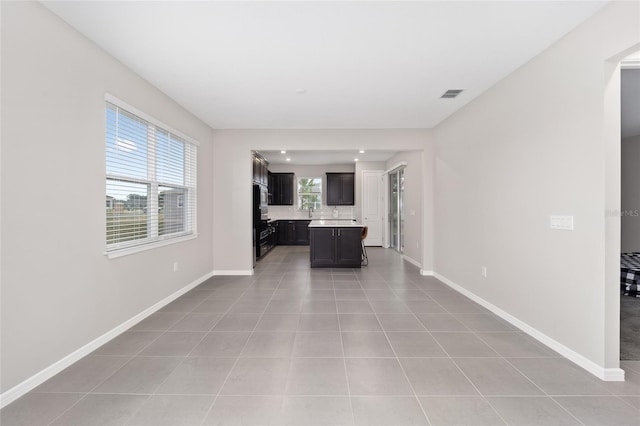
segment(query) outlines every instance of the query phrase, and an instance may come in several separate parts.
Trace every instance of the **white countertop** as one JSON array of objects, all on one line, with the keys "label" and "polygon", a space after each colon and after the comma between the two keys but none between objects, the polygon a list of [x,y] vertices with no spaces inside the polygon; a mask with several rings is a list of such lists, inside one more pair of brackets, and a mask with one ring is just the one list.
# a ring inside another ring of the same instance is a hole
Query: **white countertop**
[{"label": "white countertop", "polygon": [[322,219],[320,220],[312,220],[309,225],[309,227],[363,227],[363,225],[358,223],[354,220],[336,219]]}]

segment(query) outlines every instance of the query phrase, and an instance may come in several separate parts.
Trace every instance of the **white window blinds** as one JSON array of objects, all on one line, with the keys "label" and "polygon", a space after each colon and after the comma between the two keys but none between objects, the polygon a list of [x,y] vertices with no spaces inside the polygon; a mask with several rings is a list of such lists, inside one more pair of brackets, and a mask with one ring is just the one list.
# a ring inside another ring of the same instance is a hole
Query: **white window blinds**
[{"label": "white window blinds", "polygon": [[167,130],[162,124],[145,119],[108,101],[106,107],[106,237],[107,251],[132,247],[195,233],[196,223],[196,180],[197,146]]}]

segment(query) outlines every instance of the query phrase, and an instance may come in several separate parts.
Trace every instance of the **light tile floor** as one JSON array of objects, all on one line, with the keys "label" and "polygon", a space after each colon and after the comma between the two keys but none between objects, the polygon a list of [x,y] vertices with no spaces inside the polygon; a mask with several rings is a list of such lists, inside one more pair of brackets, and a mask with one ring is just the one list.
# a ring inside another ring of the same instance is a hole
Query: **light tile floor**
[{"label": "light tile floor", "polygon": [[309,269],[309,247],[278,247],[259,263],[253,277],[214,277],[0,411],[1,425],[298,425],[640,425],[640,361],[621,362],[628,379],[623,383],[607,383],[599,380],[474,303],[434,279],[420,276],[417,269],[391,250],[369,248],[369,266],[361,269]]}]

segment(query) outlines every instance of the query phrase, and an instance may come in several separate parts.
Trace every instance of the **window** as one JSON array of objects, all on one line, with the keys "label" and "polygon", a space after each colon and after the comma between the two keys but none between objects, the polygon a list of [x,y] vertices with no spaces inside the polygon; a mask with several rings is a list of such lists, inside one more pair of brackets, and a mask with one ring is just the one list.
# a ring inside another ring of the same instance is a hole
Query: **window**
[{"label": "window", "polygon": [[196,143],[176,134],[160,123],[132,108],[109,99],[106,105],[106,244],[108,253],[127,248],[138,247],[195,234],[196,220],[196,168],[197,148]]},{"label": "window", "polygon": [[322,198],[322,178],[318,177],[314,177],[312,178],[298,178],[298,206],[300,210],[307,210],[312,207],[315,210],[321,208],[322,204],[321,202]]}]

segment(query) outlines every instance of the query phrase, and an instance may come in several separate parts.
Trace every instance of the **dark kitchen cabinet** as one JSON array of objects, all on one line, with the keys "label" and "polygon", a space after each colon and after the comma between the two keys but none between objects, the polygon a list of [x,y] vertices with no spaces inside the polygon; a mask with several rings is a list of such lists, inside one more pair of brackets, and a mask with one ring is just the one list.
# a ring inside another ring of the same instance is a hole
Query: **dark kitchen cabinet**
[{"label": "dark kitchen cabinet", "polygon": [[270,205],[293,205],[293,201],[294,173],[270,173],[268,177],[270,200]]},{"label": "dark kitchen cabinet", "polygon": [[294,226],[292,221],[287,221],[279,220],[277,230],[277,245],[289,245],[293,240]]},{"label": "dark kitchen cabinet", "polygon": [[268,205],[273,205],[273,199],[274,181],[273,174],[270,172],[268,172]]},{"label": "dark kitchen cabinet", "polygon": [[309,226],[310,221],[296,221],[296,225],[294,231],[294,238],[295,244],[300,245],[309,245],[309,229],[308,224]]},{"label": "dark kitchen cabinet", "polygon": [[358,227],[337,228],[319,227],[314,227],[310,229],[310,257],[311,267],[346,267],[359,268],[361,265],[361,232],[362,228]]},{"label": "dark kitchen cabinet", "polygon": [[327,173],[327,205],[354,205],[355,200],[354,191],[355,182],[354,173]]},{"label": "dark kitchen cabinet", "polygon": [[336,249],[336,263],[340,265],[350,266],[356,264],[360,267],[361,261],[361,236],[362,228],[337,228]]},{"label": "dark kitchen cabinet", "polygon": [[309,230],[308,226],[311,221],[305,220],[279,220],[277,228],[277,245],[309,245]]},{"label": "dark kitchen cabinet", "polygon": [[335,262],[335,228],[312,228],[310,231],[310,252],[311,266],[313,267],[332,266]]},{"label": "dark kitchen cabinet", "polygon": [[252,151],[253,175],[253,182],[260,185],[267,186],[268,184],[268,163],[265,158],[256,151]]}]

